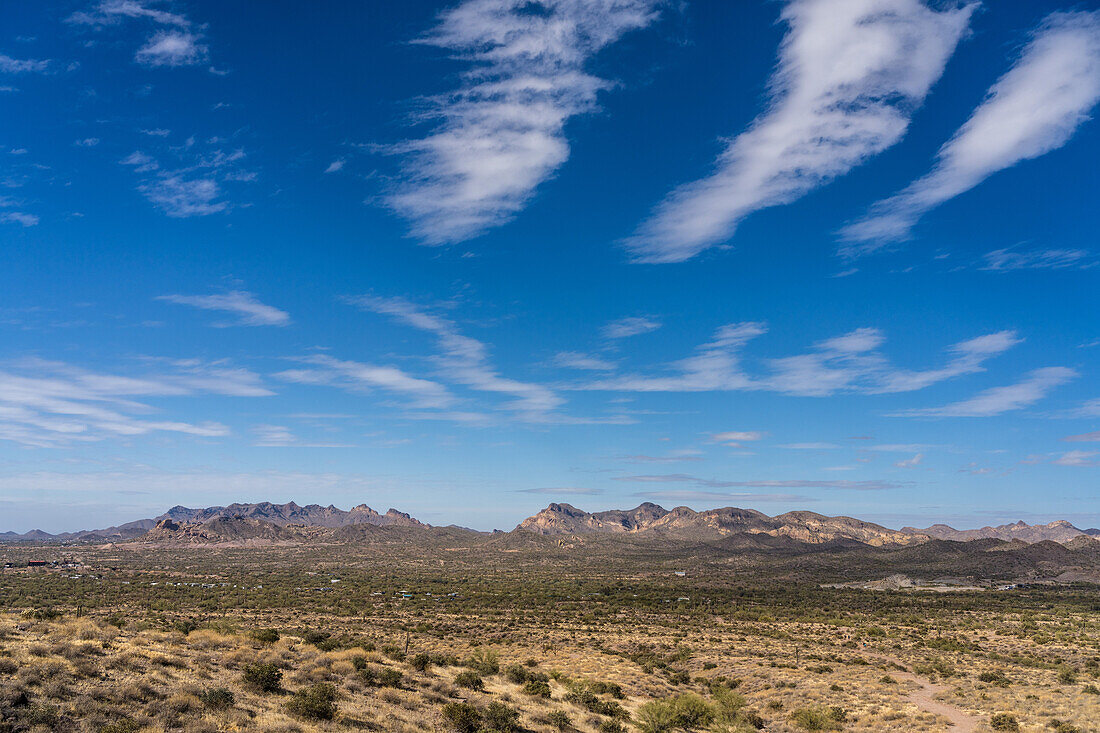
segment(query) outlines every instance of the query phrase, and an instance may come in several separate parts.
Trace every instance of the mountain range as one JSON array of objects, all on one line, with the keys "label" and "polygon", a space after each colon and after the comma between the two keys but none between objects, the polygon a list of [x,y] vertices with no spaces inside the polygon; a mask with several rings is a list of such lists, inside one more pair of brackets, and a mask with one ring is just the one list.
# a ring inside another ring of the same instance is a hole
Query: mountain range
[{"label": "mountain range", "polygon": [[[1029,544],[1050,541],[1066,544],[1082,538],[1100,539],[1100,529],[1082,530],[1065,521],[1031,525],[1022,522],[978,529],[958,530],[941,523],[922,529],[907,527],[897,530],[846,516],[831,517],[807,511],[792,511],[772,517],[754,510],[729,507],[700,511],[681,506],[669,510],[647,501],[631,510],[612,510],[590,513],[565,503],[554,503],[523,521],[513,530],[546,536],[571,536],[603,534],[704,541],[741,537],[778,538],[808,545],[835,543],[857,543],[874,547],[907,547],[938,540],[965,541],[992,539]],[[432,529],[429,525],[392,508],[382,515],[363,503],[345,511],[331,505],[259,502],[200,508],[176,506],[159,516],[102,529],[56,534],[35,530],[22,534],[0,532],[0,543],[29,542],[115,542],[139,539],[149,542],[217,543],[247,540],[299,541],[320,535],[307,529],[328,530],[355,527],[396,527]],[[473,532],[456,527],[447,530]]]}]

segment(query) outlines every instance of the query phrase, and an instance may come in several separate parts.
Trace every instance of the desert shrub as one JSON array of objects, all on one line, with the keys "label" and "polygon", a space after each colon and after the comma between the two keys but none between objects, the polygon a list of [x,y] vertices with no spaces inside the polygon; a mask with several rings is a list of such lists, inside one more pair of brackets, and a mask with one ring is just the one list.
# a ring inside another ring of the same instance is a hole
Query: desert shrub
[{"label": "desert shrub", "polygon": [[205,706],[214,709],[224,709],[232,706],[235,702],[235,697],[232,691],[224,687],[216,687],[204,691],[200,694],[199,698]]},{"label": "desert shrub", "polygon": [[737,718],[738,714],[746,703],[745,697],[725,687],[719,687],[717,686],[712,689],[712,695],[716,708],[715,715],[726,722],[732,722]]},{"label": "desert shrub", "polygon": [[413,656],[410,663],[414,670],[423,673],[427,671],[431,663],[431,658],[427,653],[421,652]]},{"label": "desert shrub", "polygon": [[626,729],[623,724],[615,720],[605,720],[600,723],[597,729],[600,733],[626,733]]},{"label": "desert shrub", "polygon": [[458,666],[460,662],[457,656],[451,653],[435,652],[430,652],[429,657],[431,664],[438,666]]},{"label": "desert shrub", "polygon": [[749,725],[758,730],[764,729],[766,722],[759,714],[754,711],[746,711],[741,714],[742,719]]},{"label": "desert shrub", "polygon": [[63,613],[51,607],[46,607],[42,608],[28,610],[23,613],[24,617],[35,620],[56,620],[62,617]]},{"label": "desert shrub", "polygon": [[592,691],[598,694],[607,694],[617,699],[623,699],[625,696],[621,686],[616,683],[601,681],[595,681],[590,684]]},{"label": "desert shrub", "polygon": [[272,644],[279,641],[281,637],[279,632],[274,629],[254,629],[250,635],[252,639],[260,643],[267,644]]},{"label": "desert shrub", "polygon": [[125,718],[99,728],[99,733],[136,733],[143,727],[137,722],[127,718]]},{"label": "desert shrub", "polygon": [[547,716],[547,723],[559,731],[565,731],[572,728],[572,721],[568,714],[564,711],[558,710],[550,712]]},{"label": "desert shrub", "polygon": [[1064,667],[1060,669],[1058,676],[1058,681],[1062,684],[1075,684],[1077,680],[1077,674],[1075,670],[1069,667]]},{"label": "desert shrub", "polygon": [[385,687],[401,687],[403,680],[403,676],[399,670],[387,667],[384,667],[378,674],[377,680],[379,685]]},{"label": "desert shrub", "polygon": [[523,692],[528,695],[538,697],[547,698],[551,698],[551,689],[548,682],[535,679],[529,679],[524,683]]},{"label": "desert shrub", "polygon": [[351,658],[351,662],[355,670],[361,672],[368,668],[368,662],[366,658],[362,656],[355,656]]},{"label": "desert shrub", "polygon": [[529,672],[527,668],[518,664],[511,664],[504,671],[505,677],[511,682],[515,684],[524,684],[528,679]]},{"label": "desert shrub", "polygon": [[1012,715],[1008,713],[997,713],[990,717],[990,726],[993,730],[1000,731],[1020,731],[1018,720]]},{"label": "desert shrub", "polygon": [[674,714],[677,726],[690,729],[708,726],[714,721],[715,716],[713,708],[708,702],[698,695],[690,693],[686,693],[678,696],[670,702],[671,707]]},{"label": "desert shrub", "polygon": [[1080,728],[1068,722],[1065,722],[1055,718],[1049,722],[1049,727],[1055,731],[1055,733],[1081,733]]},{"label": "desert shrub", "polygon": [[321,720],[330,720],[335,716],[336,710],[335,702],[336,696],[336,690],[334,686],[328,683],[317,683],[301,690],[296,691],[286,705],[288,711],[297,716],[308,719]]},{"label": "desert shrub", "polygon": [[246,664],[243,671],[243,678],[245,683],[263,692],[274,692],[279,690],[283,673],[275,664],[269,663]]},{"label": "desert shrub", "polygon": [[586,683],[574,683],[569,686],[569,690],[565,696],[564,700],[580,705],[590,712],[601,715],[614,717],[625,716],[625,711],[617,702],[601,700],[592,689],[591,685]]},{"label": "desert shrub", "polygon": [[805,730],[814,731],[839,730],[841,726],[830,711],[818,708],[800,708],[795,710],[790,714],[789,719],[792,724]]},{"label": "desert shrub", "polygon": [[199,628],[198,623],[192,619],[180,619],[173,622],[172,628],[185,636]]},{"label": "desert shrub", "polygon": [[476,672],[472,670],[465,670],[456,675],[454,681],[456,685],[474,690],[484,690],[484,682],[481,676]]},{"label": "desert shrub", "polygon": [[499,731],[503,733],[510,733],[518,729],[519,712],[501,702],[494,701],[488,706],[483,715],[484,726],[493,731]]},{"label": "desert shrub", "polygon": [[1100,688],[1093,684],[1088,684],[1083,687],[1082,691],[1087,694],[1100,695]]},{"label": "desert shrub", "polygon": [[442,711],[443,716],[449,726],[460,733],[475,733],[481,727],[481,713],[476,707],[468,703],[460,702],[449,702],[443,706]]},{"label": "desert shrub", "polygon": [[54,726],[58,723],[60,716],[59,710],[56,706],[40,703],[36,703],[28,707],[24,715],[25,722],[31,725],[39,725]]},{"label": "desert shrub", "polygon": [[1001,670],[988,670],[980,673],[978,676],[979,681],[1001,687],[1007,687],[1009,684],[1009,680]]},{"label": "desert shrub", "polygon": [[636,716],[637,720],[636,725],[642,733],[665,733],[673,730],[678,724],[678,718],[671,705],[663,701],[651,701],[642,705],[638,710]]},{"label": "desert shrub", "polygon": [[465,666],[484,675],[496,674],[500,670],[498,653],[492,649],[475,649],[463,664]]}]

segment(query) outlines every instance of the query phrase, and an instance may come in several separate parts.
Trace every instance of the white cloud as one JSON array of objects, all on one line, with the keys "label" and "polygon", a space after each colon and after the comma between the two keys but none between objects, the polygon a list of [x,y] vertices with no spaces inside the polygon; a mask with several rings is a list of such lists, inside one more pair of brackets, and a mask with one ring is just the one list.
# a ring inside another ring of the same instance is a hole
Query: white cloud
[{"label": "white cloud", "polygon": [[7,211],[0,214],[0,221],[18,224],[24,227],[31,227],[39,224],[40,220],[38,216],[30,213],[17,211]]},{"label": "white cloud", "polygon": [[760,441],[766,434],[758,431],[727,431],[713,434],[710,439],[711,442],[724,444],[731,447],[739,447],[742,442]]},{"label": "white cloud", "polygon": [[900,460],[894,463],[895,467],[902,468],[913,468],[920,464],[924,457],[922,453],[917,453],[912,458]]},{"label": "white cloud", "polygon": [[157,300],[196,307],[201,309],[230,312],[239,317],[237,321],[212,324],[218,327],[239,325],[254,326],[284,326],[290,323],[290,314],[277,308],[262,303],[251,293],[243,291],[232,291],[227,293],[201,296],[197,295],[169,295],[157,296]]},{"label": "white cloud", "polygon": [[622,339],[651,332],[660,328],[662,324],[657,320],[646,317],[626,317],[607,323],[601,331],[605,339]]},{"label": "white cloud", "polygon": [[1032,371],[1021,381],[1016,384],[988,389],[967,400],[935,408],[922,408],[896,413],[897,416],[966,417],[988,417],[1027,407],[1043,399],[1050,391],[1070,381],[1078,375],[1074,370],[1063,367],[1048,367]]},{"label": "white cloud", "polygon": [[346,163],[345,159],[338,159],[331,162],[324,171],[326,174],[330,173],[334,173],[339,171],[343,169]]},{"label": "white cloud", "polygon": [[1066,442],[1100,442],[1100,431],[1094,431],[1092,432],[1074,435],[1064,437],[1062,440]]},{"label": "white cloud", "polygon": [[947,349],[949,358],[942,367],[924,370],[907,370],[894,366],[878,349],[885,339],[877,329],[862,328],[838,337],[820,342],[808,353],[766,360],[767,369],[760,375],[750,374],[741,364],[741,349],[752,339],[767,332],[763,323],[748,322],[722,326],[713,341],[698,348],[696,355],[667,365],[671,375],[630,374],[598,380],[571,387],[582,390],[649,392],[767,391],[806,396],[826,396],[841,392],[873,394],[909,392],[957,377],[982,371],[984,362],[1018,344],[1020,340],[1013,331],[996,332],[958,343]]},{"label": "white cloud", "polygon": [[874,251],[889,242],[906,239],[922,214],[973,188],[994,173],[1064,146],[1100,99],[1100,12],[1051,13],[1041,24],[1011,69],[991,87],[984,101],[939,152],[932,171],[896,195],[875,204],[867,217],[843,229],[842,236],[851,243],[840,248],[843,255],[854,256]]},{"label": "white cloud", "polygon": [[1086,249],[1046,249],[1026,251],[1017,251],[1007,248],[988,252],[984,256],[983,270],[1000,272],[1030,269],[1087,269],[1096,265],[1096,261]]},{"label": "white cloud", "polygon": [[442,244],[467,240],[511,219],[525,206],[539,184],[553,175],[570,154],[564,128],[570,118],[595,109],[598,92],[610,85],[584,71],[590,58],[629,31],[645,27],[655,19],[658,0],[467,0],[441,13],[437,27],[420,42],[449,50],[472,64],[459,90],[431,101],[423,119],[439,123],[426,137],[401,144],[393,149],[404,156],[404,181],[388,198],[388,205],[411,222],[412,235],[428,244]]},{"label": "white cloud", "polygon": [[0,73],[18,74],[21,73],[42,73],[48,70],[50,62],[49,60],[27,60],[16,59],[0,53]]},{"label": "white cloud", "polygon": [[79,147],[92,147],[97,146],[100,142],[100,138],[90,137],[81,140],[77,140],[74,144]]},{"label": "white cloud", "polygon": [[803,443],[797,443],[785,444],[777,446],[781,448],[795,450],[831,450],[838,449],[842,446],[833,443],[821,442],[805,442]]},{"label": "white cloud", "polygon": [[[209,215],[230,210],[231,204],[223,198],[222,184],[254,181],[255,174],[240,167],[246,156],[242,150],[225,151],[217,147],[204,151],[192,137],[182,146],[169,149],[179,160],[176,166],[164,167],[153,157],[141,151],[135,151],[120,161],[121,165],[133,167],[136,172],[144,175],[137,189],[153,204],[173,219]],[[222,139],[214,137],[206,143],[210,146],[217,145]]]},{"label": "white cloud", "polygon": [[780,493],[759,494],[755,493],[733,493],[692,490],[669,490],[664,491],[636,492],[633,496],[650,500],[693,501],[713,502],[718,501],[730,501],[744,503],[791,503],[798,504],[815,501],[817,499],[800,495]]},{"label": "white cloud", "polygon": [[573,369],[593,371],[612,371],[616,368],[615,364],[605,359],[587,354],[576,352],[560,352],[554,356],[554,364],[560,367]]},{"label": "white cloud", "polygon": [[67,17],[67,22],[80,25],[110,25],[118,23],[123,19],[146,19],[160,24],[187,27],[190,23],[184,16],[158,9],[152,6],[164,4],[159,2],[140,2],[136,0],[103,0],[91,11],[79,11]]},{"label": "white cloud", "polygon": [[1064,453],[1059,457],[1052,461],[1053,465],[1083,467],[1100,465],[1100,461],[1095,458],[1100,455],[1100,451],[1086,451],[1076,450]]},{"label": "white cloud", "polygon": [[453,322],[422,309],[403,299],[362,296],[349,301],[365,310],[391,316],[412,327],[430,334],[436,339],[439,352],[433,359],[441,375],[453,382],[481,392],[506,395],[514,398],[502,406],[528,421],[541,422],[568,419],[551,414],[565,402],[553,390],[545,386],[503,377],[492,364],[485,344],[460,333]]},{"label": "white cloud", "polygon": [[362,390],[378,388],[414,398],[414,407],[423,409],[448,407],[456,401],[443,385],[432,381],[414,377],[397,368],[336,359],[325,355],[315,355],[300,360],[317,367],[313,369],[283,371],[275,376],[287,381],[305,384],[321,384],[342,387],[346,389]]},{"label": "white cloud", "polygon": [[846,490],[873,491],[900,488],[902,484],[877,480],[859,481],[837,480],[778,480],[730,481],[707,479],[685,474],[661,474],[659,475],[643,475],[616,477],[612,480],[635,483],[689,483],[711,488],[817,488]]},{"label": "white cloud", "polygon": [[229,428],[216,422],[195,423],[147,418],[154,408],[133,398],[140,397],[180,397],[198,394],[220,394],[242,396],[264,396],[272,394],[252,372],[195,362],[174,362],[170,371],[136,378],[91,372],[61,363],[27,359],[0,370],[0,439],[37,447],[65,445],[77,441],[94,441],[159,432],[172,432],[204,437],[219,437],[229,434]]},{"label": "white cloud", "polygon": [[160,31],[153,36],[135,53],[135,61],[143,65],[154,67],[166,66],[171,67],[186,66],[204,63],[207,58],[208,50],[201,42],[200,36],[189,32],[171,31]]},{"label": "white cloud", "polygon": [[335,443],[310,443],[302,442],[288,427],[270,424],[263,424],[253,427],[252,432],[255,436],[254,446],[259,447],[325,448],[338,448],[355,447],[349,444]]},{"label": "white cloud", "polygon": [[857,166],[898,142],[907,130],[911,115],[940,77],[977,3],[936,12],[919,0],[793,0],[785,5],[781,17],[789,28],[780,48],[778,65],[769,83],[769,108],[724,149],[710,176],[675,189],[625,244],[639,262],[682,262],[729,238],[743,218],[756,211],[791,202]]}]

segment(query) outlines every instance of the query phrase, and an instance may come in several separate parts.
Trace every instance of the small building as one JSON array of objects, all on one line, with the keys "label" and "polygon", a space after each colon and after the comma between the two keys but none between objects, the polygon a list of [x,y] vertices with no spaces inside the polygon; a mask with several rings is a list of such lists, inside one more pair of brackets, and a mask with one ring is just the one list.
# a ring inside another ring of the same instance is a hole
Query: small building
[{"label": "small building", "polygon": [[28,567],[47,567],[47,561],[43,560],[29,560],[27,564]]}]

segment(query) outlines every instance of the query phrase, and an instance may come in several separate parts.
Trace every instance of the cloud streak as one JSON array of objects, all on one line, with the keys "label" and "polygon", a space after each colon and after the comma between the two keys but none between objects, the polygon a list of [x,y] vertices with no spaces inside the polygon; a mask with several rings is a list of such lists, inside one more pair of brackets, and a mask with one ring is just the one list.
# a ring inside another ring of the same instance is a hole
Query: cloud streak
[{"label": "cloud streak", "polygon": [[536,4],[525,0],[468,0],[441,14],[438,25],[419,42],[448,50],[471,64],[461,87],[451,94],[430,100],[423,120],[438,123],[428,136],[392,148],[404,157],[404,180],[388,198],[388,206],[411,222],[411,234],[426,244],[436,245],[468,240],[512,219],[526,204],[540,184],[547,179],[568,159],[569,145],[564,129],[570,118],[595,109],[598,92],[610,84],[584,71],[593,56],[629,31],[645,27],[655,19],[658,0],[544,0]]},{"label": "cloud streak", "polygon": [[1066,144],[1100,99],[1100,12],[1071,12],[1050,14],[1037,29],[1011,69],[990,88],[984,101],[939,152],[933,170],[899,193],[874,205],[867,217],[843,229],[842,236],[848,243],[840,248],[843,255],[857,256],[873,252],[891,242],[907,239],[921,215],[976,186],[990,176],[1026,160],[1037,158]]},{"label": "cloud streak", "polygon": [[291,322],[289,313],[261,302],[251,293],[243,291],[232,291],[224,294],[202,295],[168,295],[158,296],[156,300],[191,306],[202,309],[228,312],[237,316],[237,321],[214,323],[215,327],[241,326],[286,326]]},{"label": "cloud streak", "polygon": [[988,389],[969,399],[940,407],[913,409],[894,414],[895,416],[916,417],[990,417],[1031,406],[1042,399],[1054,389],[1074,379],[1078,374],[1074,370],[1064,367],[1048,367],[1032,371],[1022,380],[1015,384]]},{"label": "cloud streak", "polygon": [[837,480],[772,480],[728,481],[703,478],[687,474],[659,474],[655,475],[640,475],[616,477],[612,480],[634,483],[680,483],[692,484],[708,488],[810,488],[867,491],[874,491],[900,488],[905,484],[876,480],[857,481]]},{"label": "cloud streak", "polygon": [[843,392],[878,394],[911,392],[954,378],[983,371],[985,361],[1006,351],[1022,341],[1013,331],[994,332],[955,344],[948,348],[946,362],[939,368],[920,370],[904,369],[893,365],[878,349],[886,339],[877,329],[863,328],[820,342],[808,353],[766,360],[760,374],[752,374],[742,364],[741,351],[748,342],[766,333],[766,325],[755,322],[744,322],[720,327],[712,341],[699,347],[693,356],[669,364],[665,369],[669,375],[627,374],[575,385],[572,389],[609,391],[646,392],[768,391],[801,396],[826,396]]},{"label": "cloud streak", "polygon": [[789,203],[859,165],[898,142],[906,132],[912,114],[941,75],[968,23],[976,4],[934,12],[920,0],[793,0],[785,5],[780,18],[789,27],[780,47],[778,64],[769,83],[769,108],[721,152],[712,175],[674,190],[625,243],[637,262],[680,263],[729,238],[747,215],[765,208]]}]

